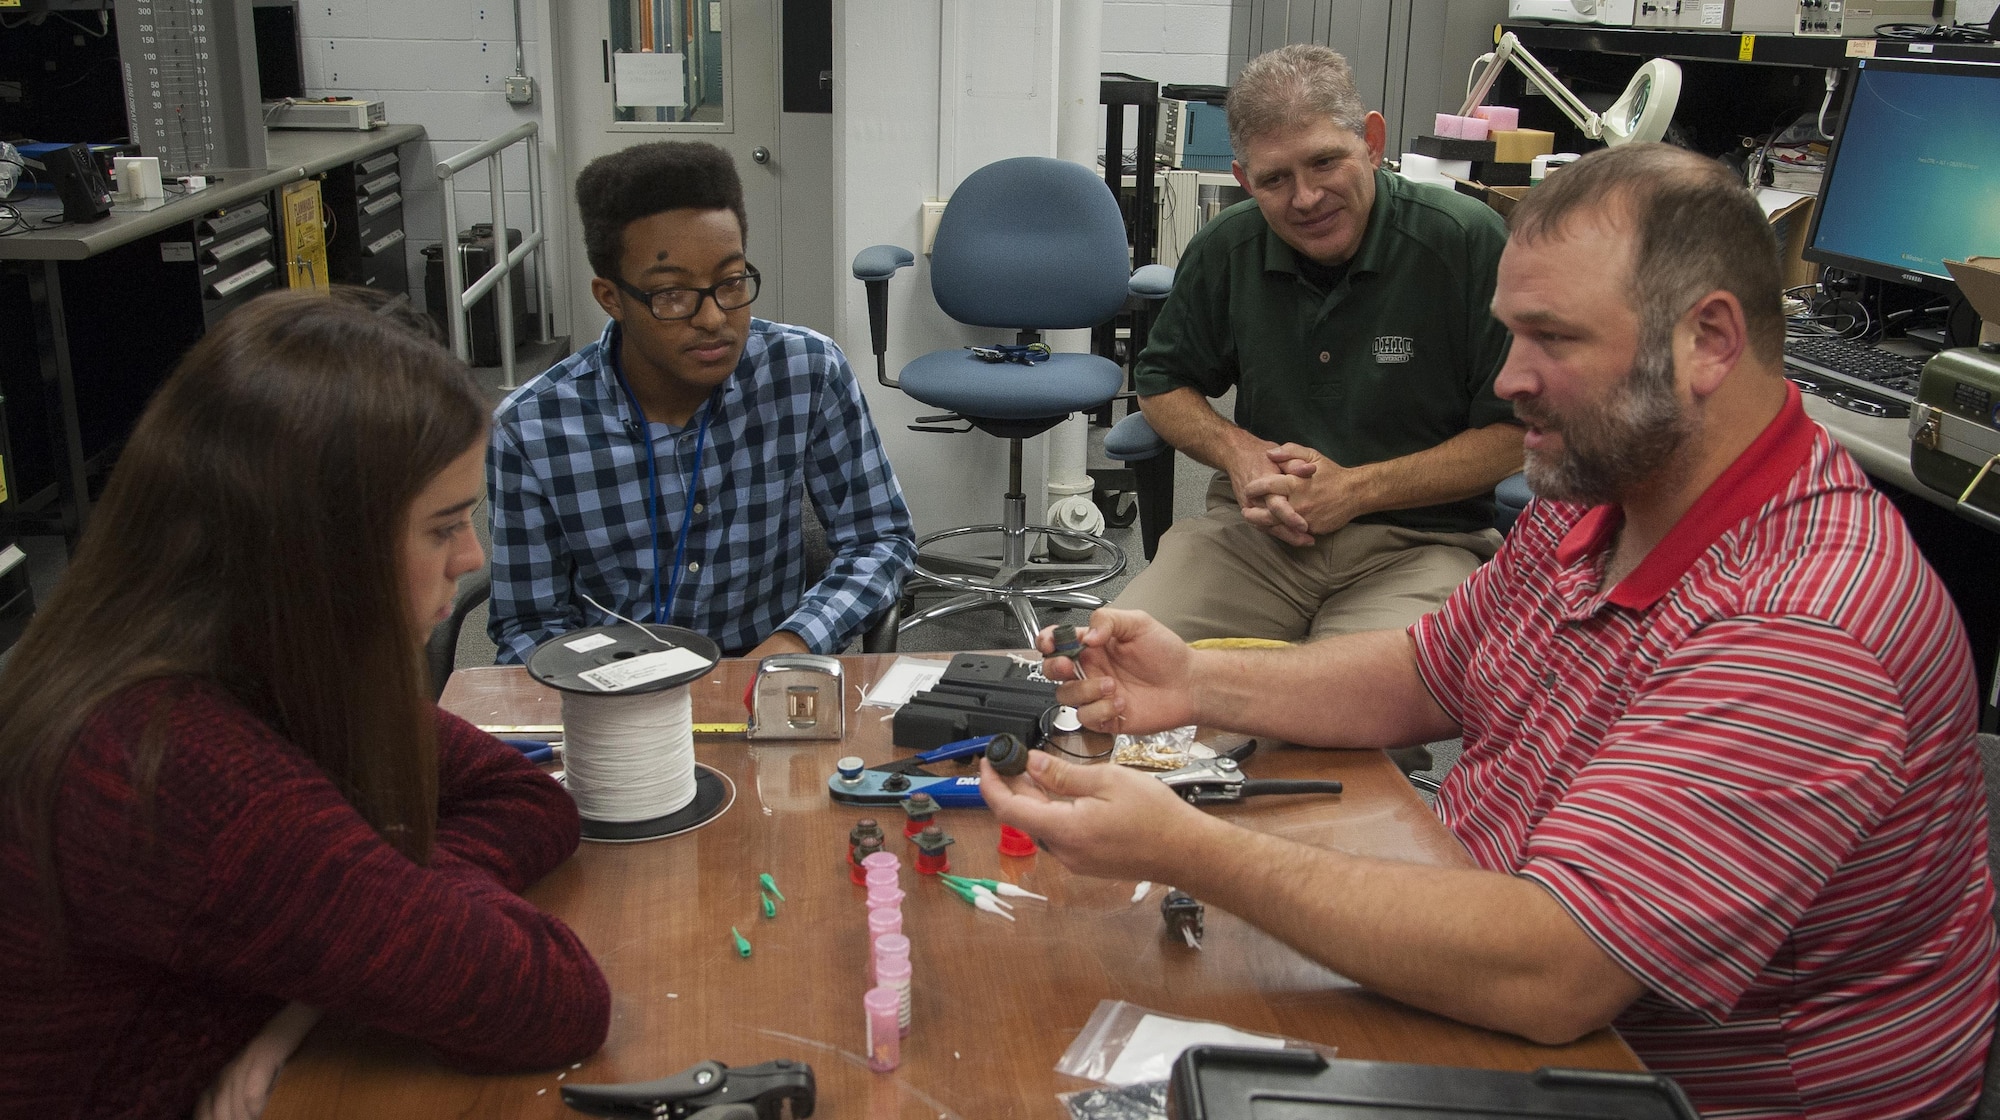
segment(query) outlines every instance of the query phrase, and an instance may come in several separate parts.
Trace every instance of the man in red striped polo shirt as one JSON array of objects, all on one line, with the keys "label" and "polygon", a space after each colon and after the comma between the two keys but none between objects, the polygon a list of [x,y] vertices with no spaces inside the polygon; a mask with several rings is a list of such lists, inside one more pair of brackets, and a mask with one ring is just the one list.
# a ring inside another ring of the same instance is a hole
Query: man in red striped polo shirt
[{"label": "man in red striped polo shirt", "polygon": [[1496,387],[1527,427],[1528,479],[1539,495],[1495,558],[1417,625],[1278,651],[1191,651],[1143,613],[1099,610],[1084,638],[1083,669],[1060,693],[1091,728],[1139,731],[1199,722],[1317,746],[1386,748],[1462,735],[1465,750],[1437,805],[1481,869],[1445,870],[1354,857],[1244,830],[1186,807],[1158,782],[1119,767],[1075,767],[1041,755],[1010,786],[985,773],[996,815],[1039,836],[1065,865],[1094,874],[1171,881],[1375,990],[1465,1021],[1558,1043],[1613,1024],[1651,1068],[1674,1076],[1708,1117],[1951,1117],[1973,1107],[2000,994],[1971,659],[1955,610],[1899,519],[1783,380],[1777,248],[1753,199],[1721,164],[1663,145],[1634,145],[1593,154],[1540,185],[1514,214],[1493,307],[1515,340]]}]

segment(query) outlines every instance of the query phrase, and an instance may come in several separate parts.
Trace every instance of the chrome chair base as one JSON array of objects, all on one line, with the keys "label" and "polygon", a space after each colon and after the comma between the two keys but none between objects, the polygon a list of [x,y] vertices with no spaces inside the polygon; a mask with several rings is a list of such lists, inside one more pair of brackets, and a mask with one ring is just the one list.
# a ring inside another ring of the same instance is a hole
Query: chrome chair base
[{"label": "chrome chair base", "polygon": [[[952,598],[907,616],[899,625],[899,633],[919,624],[984,607],[1007,609],[1020,629],[1027,645],[1033,649],[1041,624],[1034,609],[1037,604],[1055,608],[1094,610],[1106,601],[1086,591],[1118,576],[1124,569],[1127,559],[1121,546],[1101,536],[1043,525],[1025,525],[1025,501],[1010,493],[1005,514],[1012,524],[966,526],[928,535],[920,541],[910,592],[930,586],[962,592]],[[931,546],[950,538],[999,534],[1001,547],[998,557],[925,554]],[[1031,561],[1031,537],[1055,537],[1074,551],[1088,550],[1102,558],[1102,562]]]}]

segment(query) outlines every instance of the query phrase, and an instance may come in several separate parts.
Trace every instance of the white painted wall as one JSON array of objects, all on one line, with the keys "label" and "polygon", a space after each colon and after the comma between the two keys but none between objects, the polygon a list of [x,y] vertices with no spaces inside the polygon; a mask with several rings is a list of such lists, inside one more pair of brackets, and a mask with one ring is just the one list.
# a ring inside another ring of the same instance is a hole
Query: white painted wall
[{"label": "white painted wall", "polygon": [[1232,0],[1104,0],[1103,41],[1104,69],[1135,74],[1167,84],[1227,84],[1228,37]]},{"label": "white painted wall", "polygon": [[[404,213],[413,297],[422,299],[423,262],[418,250],[444,238],[442,197],[433,170],[435,162],[464,151],[527,120],[543,121],[544,96],[529,106],[514,106],[505,101],[502,82],[514,69],[513,3],[503,0],[301,0],[299,15],[303,70],[307,95],[356,97],[383,100],[389,121],[423,125],[429,139],[404,149]],[[537,15],[542,3],[521,4],[527,69],[547,94],[549,69],[546,37],[540,34]],[[528,200],[525,162],[517,148],[506,161],[509,226],[525,229]],[[460,191],[458,218],[461,228],[488,220],[483,169],[471,172],[477,192]],[[568,205],[566,189],[547,200],[551,218]],[[545,161],[551,192],[559,190],[562,177]],[[549,231],[553,238],[565,225],[559,221]]]},{"label": "white painted wall", "polygon": [[[830,255],[825,303],[801,317],[831,326],[868,388],[870,402],[923,532],[998,516],[1006,466],[1004,442],[984,435],[945,436],[909,432],[904,426],[923,410],[903,394],[875,385],[863,293],[847,269],[858,249],[881,242],[917,245],[921,202],[947,194],[954,181],[940,184],[941,29],[947,9],[963,21],[991,21],[990,0],[835,0],[835,108],[828,140],[815,135],[817,122],[786,122],[790,159],[831,158]],[[559,244],[569,237],[570,175],[556,146],[558,106],[545,106],[554,75],[546,21],[562,0],[532,0],[523,4],[528,68],[545,96],[532,107],[507,104],[501,84],[513,68],[512,3],[504,0],[304,0],[299,13],[307,93],[382,99],[392,121],[422,124],[430,138],[406,154],[406,213],[413,281],[422,282],[420,248],[444,237],[441,201],[430,166],[530,118],[543,121],[549,235]],[[1105,69],[1132,72],[1164,82],[1222,83],[1225,79],[1230,0],[1106,0],[1102,41]],[[1053,104],[1015,113],[988,98],[964,109],[976,127],[959,131],[953,170],[1024,152],[1054,153]],[[929,299],[927,265],[921,260],[892,282],[890,370],[920,353],[973,340],[973,334],[945,319]],[[525,171],[509,161],[509,214],[525,211]],[[1029,493],[1040,493],[1043,456],[1036,440],[1025,455]],[[469,193],[460,197],[462,226],[487,219],[481,200]],[[794,227],[789,199],[785,234],[810,241],[810,231]],[[980,63],[980,41],[961,39],[974,47],[956,61]],[[1048,11],[1049,0],[1019,5]],[[558,266],[553,290],[565,291]]]},{"label": "white painted wall", "polygon": [[[948,0],[919,4],[866,0],[835,0],[834,211],[840,284],[836,336],[867,384],[870,404],[911,503],[920,533],[999,517],[1006,470],[1006,442],[980,434],[949,436],[909,432],[905,426],[923,409],[901,393],[875,385],[864,292],[845,272],[855,253],[874,243],[918,246],[922,201],[946,196],[964,170],[1017,153],[1053,154],[1053,111],[1024,100],[1002,107],[990,96],[964,94],[982,59],[1011,59],[1039,72],[1048,56],[994,41],[1015,20],[987,10],[990,0]],[[1226,69],[1230,0],[1106,0],[1102,38],[1104,67],[1167,81],[1223,83]],[[929,298],[927,261],[922,257],[892,281],[888,355],[891,373],[915,355],[982,337],[947,320]],[[1041,493],[1044,459],[1040,437],[1024,449],[1025,483],[1030,495]],[[983,26],[961,29],[949,43],[944,34],[947,18]],[[1046,4],[1008,4],[1017,15]]]}]

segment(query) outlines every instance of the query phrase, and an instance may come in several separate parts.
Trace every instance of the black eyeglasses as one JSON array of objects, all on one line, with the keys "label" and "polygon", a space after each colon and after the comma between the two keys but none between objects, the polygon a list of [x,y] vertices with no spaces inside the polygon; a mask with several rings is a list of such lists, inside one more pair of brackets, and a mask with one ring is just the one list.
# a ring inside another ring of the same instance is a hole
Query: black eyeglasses
[{"label": "black eyeglasses", "polygon": [[673,287],[644,291],[619,278],[613,282],[626,294],[646,305],[654,318],[663,321],[677,321],[691,319],[698,313],[704,298],[712,299],[721,311],[730,311],[750,305],[758,297],[761,281],[760,274],[753,268],[741,274],[705,288]]}]

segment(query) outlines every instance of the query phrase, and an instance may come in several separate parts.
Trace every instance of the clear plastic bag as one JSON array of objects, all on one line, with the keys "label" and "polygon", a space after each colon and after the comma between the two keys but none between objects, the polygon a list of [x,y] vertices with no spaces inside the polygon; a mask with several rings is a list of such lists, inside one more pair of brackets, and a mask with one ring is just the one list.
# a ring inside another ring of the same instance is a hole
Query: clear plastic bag
[{"label": "clear plastic bag", "polygon": [[1056,1095],[1064,1104],[1072,1120],[1167,1120],[1167,1081],[1152,1081],[1114,1088],[1097,1088]]},{"label": "clear plastic bag", "polygon": [[1176,1058],[1186,1047],[1203,1043],[1246,1047],[1310,1049],[1332,1058],[1334,1049],[1280,1036],[1247,1032],[1223,1024],[1158,1013],[1124,1001],[1103,1000],[1055,1066],[1057,1072],[1117,1087],[1167,1079]]},{"label": "clear plastic bag", "polygon": [[1112,759],[1115,763],[1142,769],[1163,771],[1177,769],[1201,757],[1213,757],[1213,751],[1195,743],[1196,726],[1186,726],[1137,736],[1122,734],[1114,736]]}]

